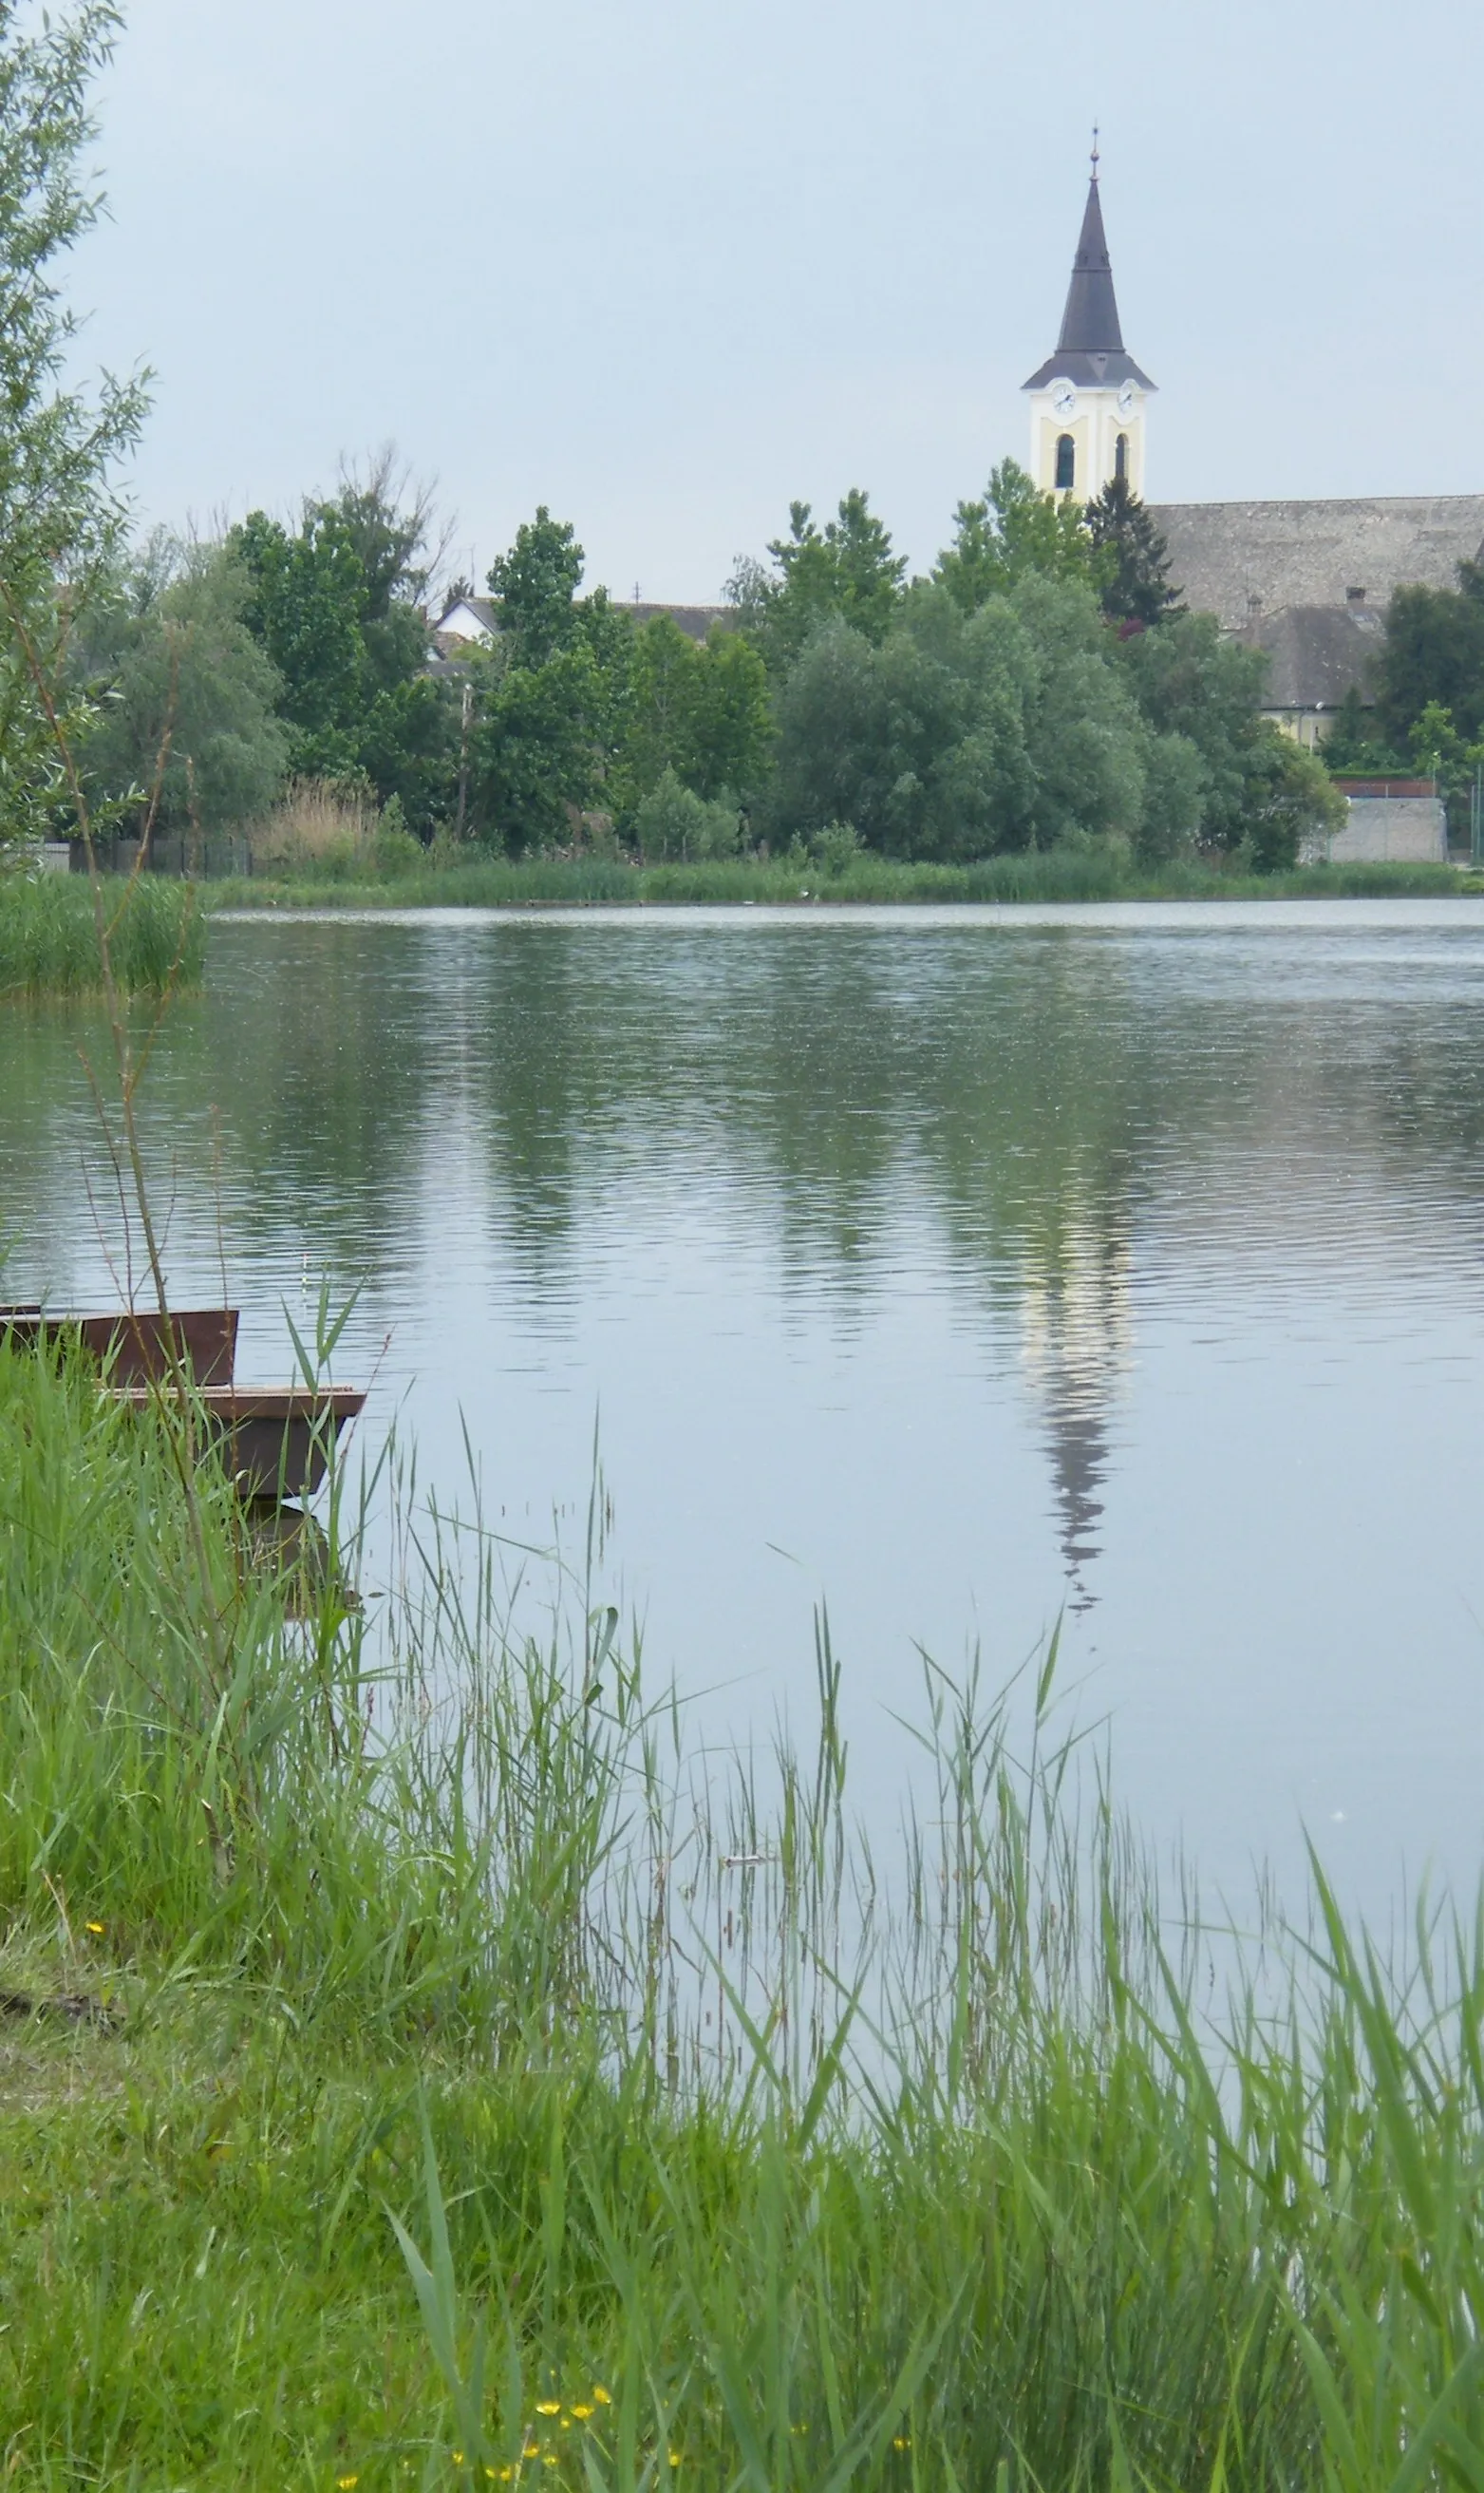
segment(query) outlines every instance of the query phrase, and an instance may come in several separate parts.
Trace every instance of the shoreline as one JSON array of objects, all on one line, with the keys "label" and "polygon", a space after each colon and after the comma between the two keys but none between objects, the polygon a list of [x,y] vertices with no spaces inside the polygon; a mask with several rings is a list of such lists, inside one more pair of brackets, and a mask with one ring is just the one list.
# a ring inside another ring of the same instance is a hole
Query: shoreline
[{"label": "shoreline", "polygon": [[1194,866],[1146,875],[1110,871],[1102,859],[1033,854],[955,867],[863,859],[836,876],[777,862],[636,866],[600,859],[486,860],[388,880],[304,876],[279,880],[242,878],[199,886],[206,909],[213,916],[313,912],[605,911],[765,908],[793,915],[826,909],[1090,906],[1159,903],[1222,905],[1304,900],[1453,900],[1484,897],[1484,874],[1464,865],[1386,863],[1301,868],[1272,876],[1227,874]]}]

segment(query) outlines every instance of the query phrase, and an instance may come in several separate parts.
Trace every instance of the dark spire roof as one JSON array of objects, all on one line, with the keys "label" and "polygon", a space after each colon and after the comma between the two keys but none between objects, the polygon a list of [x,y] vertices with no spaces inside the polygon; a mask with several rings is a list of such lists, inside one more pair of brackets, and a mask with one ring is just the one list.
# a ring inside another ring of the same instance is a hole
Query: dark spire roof
[{"label": "dark spire roof", "polygon": [[1114,385],[1129,377],[1147,390],[1155,386],[1124,350],[1101,207],[1095,145],[1091,179],[1056,350],[1025,384],[1026,389],[1041,387],[1054,377],[1066,377],[1083,386]]},{"label": "dark spire roof", "polygon": [[1095,168],[1089,183],[1088,195],[1058,342],[1058,351],[1122,352],[1123,345],[1101,210],[1098,177]]}]

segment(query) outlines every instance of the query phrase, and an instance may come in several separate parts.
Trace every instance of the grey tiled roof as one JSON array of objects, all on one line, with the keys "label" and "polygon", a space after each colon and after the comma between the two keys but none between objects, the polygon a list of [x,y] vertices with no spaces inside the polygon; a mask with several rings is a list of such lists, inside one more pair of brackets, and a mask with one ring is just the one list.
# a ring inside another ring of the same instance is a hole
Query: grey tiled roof
[{"label": "grey tiled roof", "polygon": [[1394,588],[1408,584],[1453,587],[1459,560],[1476,558],[1484,545],[1484,496],[1151,505],[1150,514],[1170,546],[1172,579],[1192,610],[1214,613],[1230,630],[1285,608],[1346,607],[1349,591],[1362,588],[1366,607],[1383,611]]},{"label": "grey tiled roof", "polygon": [[664,603],[626,602],[625,608],[638,626],[662,616],[668,616],[686,636],[697,641],[704,641],[713,623],[728,623],[734,619],[734,609],[724,605],[679,605]]},{"label": "grey tiled roof", "polygon": [[1369,668],[1383,637],[1384,609],[1301,606],[1291,607],[1243,624],[1234,637],[1268,653],[1269,670],[1263,706],[1272,709],[1330,710],[1338,706],[1351,686],[1358,686],[1364,699],[1370,699]]}]

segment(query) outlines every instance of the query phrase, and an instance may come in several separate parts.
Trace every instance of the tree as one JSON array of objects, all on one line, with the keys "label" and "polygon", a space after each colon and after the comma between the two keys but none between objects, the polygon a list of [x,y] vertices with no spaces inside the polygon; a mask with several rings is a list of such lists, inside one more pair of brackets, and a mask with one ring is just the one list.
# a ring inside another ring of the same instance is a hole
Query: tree
[{"label": "tree", "polygon": [[690,784],[703,796],[714,797],[728,790],[747,801],[763,787],[771,767],[774,729],[765,665],[750,642],[737,633],[713,625],[697,653],[693,709]]},{"label": "tree", "polygon": [[1180,610],[1180,592],[1169,583],[1170,557],[1166,541],[1145,505],[1133,492],[1125,478],[1113,478],[1085,508],[1087,533],[1097,556],[1101,609],[1110,619],[1151,628]]},{"label": "tree", "polygon": [[712,799],[727,791],[745,800],[761,787],[769,765],[773,730],[764,663],[756,647],[739,632],[714,627],[704,645],[694,642],[667,616],[655,616],[633,636],[625,731],[615,772],[615,794],[621,809],[629,810],[655,788],[668,768],[699,796]]},{"label": "tree", "polygon": [[389,442],[364,466],[342,466],[341,491],[331,503],[360,562],[364,585],[360,617],[370,677],[378,690],[388,690],[412,678],[424,665],[429,646],[425,607],[434,569],[440,562],[444,543],[433,540],[435,506],[431,487],[419,482]]},{"label": "tree", "polygon": [[906,560],[894,555],[888,530],[870,509],[868,495],[853,487],[839,503],[837,516],[819,529],[806,501],[790,504],[788,535],[769,544],[772,571],[743,557],[727,586],[739,625],[756,640],[773,676],[785,675],[811,636],[832,619],[842,619],[874,644],[884,638],[900,606]]},{"label": "tree", "polygon": [[131,808],[137,829],[153,809],[159,828],[214,832],[266,813],[282,784],[290,736],[276,713],[280,678],[242,618],[250,584],[221,546],[179,545],[158,532],[107,598],[98,597],[82,623],[72,656],[97,706],[77,747],[81,773],[92,799]]},{"label": "tree", "polygon": [[965,613],[973,613],[992,596],[1005,594],[1032,573],[1087,585],[1100,577],[1095,550],[1081,509],[1068,499],[1041,493],[1027,473],[1011,459],[993,469],[985,499],[956,506],[954,545],[940,554],[931,577],[944,587]]},{"label": "tree", "polygon": [[864,845],[892,856],[954,860],[1027,845],[1034,837],[1037,788],[1025,724],[1037,680],[1036,650],[1021,620],[1002,599],[966,619],[944,592],[921,586],[908,596],[901,622],[877,646],[838,618],[813,638],[778,694],[778,768],[767,810],[770,824],[782,834],[814,839],[834,825],[852,825]]},{"label": "tree", "polygon": [[[78,323],[62,302],[55,263],[98,221],[103,201],[79,175],[79,155],[96,133],[87,103],[90,86],[110,56],[121,15],[107,0],[92,0],[24,35],[19,27],[36,15],[14,0],[0,0],[0,842],[28,835],[59,775],[59,757],[41,686],[64,694],[66,644],[96,595],[108,588],[126,516],[112,474],[140,431],[147,403],[143,378],[102,381],[93,397],[63,383]],[[71,709],[61,723],[80,730],[86,712]]]},{"label": "tree", "polygon": [[307,504],[302,525],[294,535],[259,510],[230,532],[227,553],[250,584],[243,615],[282,680],[281,712],[292,730],[291,766],[297,775],[349,778],[360,772],[359,739],[366,706],[366,650],[361,622],[367,596],[366,575],[345,521],[329,506]]},{"label": "tree", "polygon": [[722,797],[707,801],[685,784],[668,766],[636,811],[635,829],[641,856],[646,859],[676,860],[713,859],[734,855],[740,845],[741,824],[737,806]]},{"label": "tree", "polygon": [[1331,729],[1320,750],[1327,769],[1368,775],[1405,775],[1411,767],[1410,757],[1392,747],[1382,736],[1374,709],[1366,705],[1359,685],[1351,683],[1338,706]]},{"label": "tree", "polygon": [[1033,845],[1044,848],[1114,835],[1137,843],[1143,818],[1150,737],[1090,588],[1081,581],[1031,571],[1019,583],[1011,602],[1036,651],[1036,672],[1025,713],[1025,736],[1034,774],[1031,830]]},{"label": "tree", "polygon": [[364,475],[349,470],[335,500],[306,500],[296,532],[257,511],[230,534],[228,548],[252,585],[244,616],[281,676],[281,713],[291,730],[290,765],[297,775],[362,783],[385,804],[396,798],[409,826],[426,839],[452,807],[460,729],[457,709],[446,686],[425,674],[429,636],[421,603],[430,576],[424,561],[431,504],[425,489],[411,489],[387,449]]},{"label": "tree", "polygon": [[1200,754],[1203,774],[1201,832],[1205,844],[1224,849],[1236,848],[1249,830],[1255,777],[1261,777],[1260,705],[1266,679],[1267,654],[1224,638],[1214,616],[1200,614],[1172,616],[1162,628],[1120,644],[1120,657],[1143,716],[1159,734],[1183,736]]},{"label": "tree", "polygon": [[1305,835],[1321,833],[1343,816],[1344,807],[1322,764],[1261,716],[1260,706],[1266,676],[1267,655],[1223,638],[1214,616],[1182,614],[1120,646],[1120,654],[1145,719],[1163,735],[1183,736],[1200,755],[1203,780],[1200,834],[1202,846],[1223,851],[1248,850],[1259,871],[1273,871],[1292,862]]},{"label": "tree", "polygon": [[501,632],[506,637],[513,663],[525,668],[538,667],[572,639],[576,593],[583,576],[584,554],[570,524],[552,522],[547,505],[540,505],[533,522],[521,524],[510,552],[496,558],[487,578],[490,595],[499,602]]},{"label": "tree", "polygon": [[544,504],[488,574],[490,589],[500,602],[500,631],[477,668],[479,719],[474,743],[475,820],[486,834],[514,852],[570,837],[576,815],[602,803],[614,793],[609,785],[631,714],[635,637],[631,620],[601,588],[579,600],[584,556],[570,524],[554,522]]},{"label": "tree", "polygon": [[1414,725],[1431,702],[1448,710],[1455,729],[1467,744],[1477,739],[1484,729],[1484,567],[1468,561],[1459,566],[1459,587],[1450,590],[1415,586],[1397,588],[1388,603],[1384,638],[1377,664],[1377,717],[1385,741],[1405,748]]},{"label": "tree", "polygon": [[1268,721],[1260,721],[1248,781],[1247,833],[1253,863],[1259,873],[1285,871],[1297,863],[1305,840],[1339,827],[1346,818],[1346,802],[1318,757]]},{"label": "tree", "polygon": [[484,681],[475,738],[473,770],[476,819],[486,835],[512,855],[570,838],[576,815],[595,804],[603,793],[602,759],[611,709],[611,690],[590,647],[579,639],[534,666],[504,663],[499,651],[482,661]]},{"label": "tree", "polygon": [[1010,594],[995,594],[966,614],[944,585],[919,583],[905,602],[900,621],[878,646],[837,619],[811,640],[778,694],[779,761],[767,817],[780,833],[813,840],[834,824],[851,824],[864,844],[891,855],[949,860],[978,858],[1000,851],[1125,842],[1149,858],[1167,858],[1192,843],[1199,828],[1203,783],[1202,760],[1189,738],[1154,728],[1140,710],[1117,647],[1086,585],[1030,570]]}]

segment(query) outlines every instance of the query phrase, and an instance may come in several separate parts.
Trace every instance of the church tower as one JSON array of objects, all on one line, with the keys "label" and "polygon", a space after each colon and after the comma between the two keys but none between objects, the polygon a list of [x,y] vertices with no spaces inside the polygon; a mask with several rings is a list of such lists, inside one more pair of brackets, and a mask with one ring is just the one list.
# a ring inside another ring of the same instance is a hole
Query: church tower
[{"label": "church tower", "polygon": [[1146,397],[1156,387],[1124,350],[1100,202],[1097,145],[1095,133],[1088,195],[1056,350],[1024,385],[1030,398],[1031,438],[1030,473],[1039,489],[1086,502],[1118,476],[1143,499],[1144,490],[1144,416]]}]

